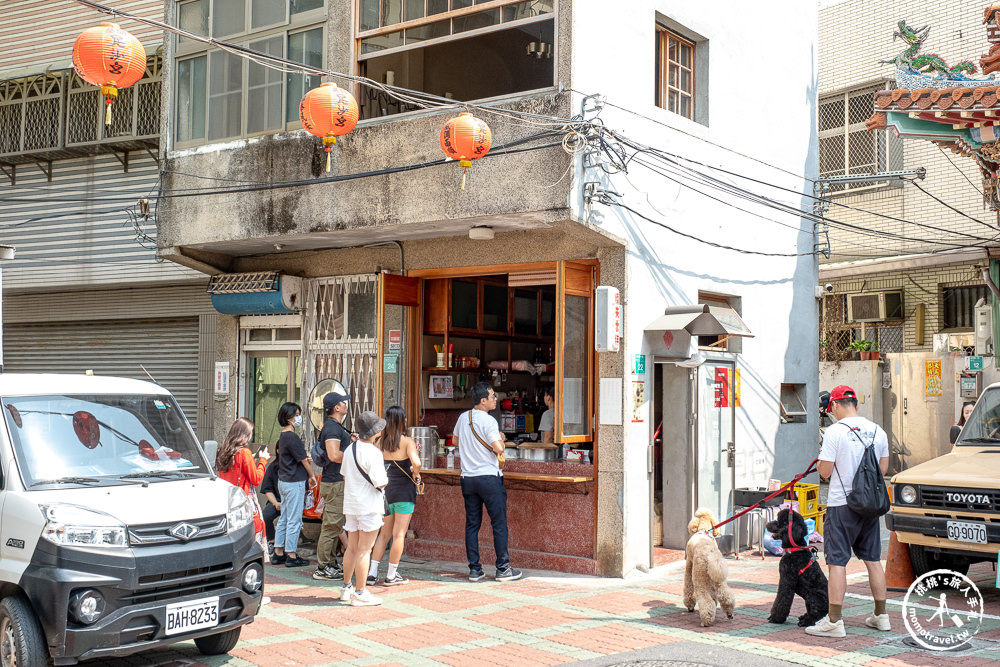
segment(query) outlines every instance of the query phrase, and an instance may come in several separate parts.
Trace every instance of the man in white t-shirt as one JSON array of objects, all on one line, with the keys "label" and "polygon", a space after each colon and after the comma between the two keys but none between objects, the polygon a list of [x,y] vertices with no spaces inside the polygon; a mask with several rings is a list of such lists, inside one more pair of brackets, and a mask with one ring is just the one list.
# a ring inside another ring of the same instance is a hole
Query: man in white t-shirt
[{"label": "man in white t-shirt", "polygon": [[497,398],[491,383],[479,382],[472,389],[473,409],[460,415],[453,430],[458,439],[461,464],[461,483],[466,515],[466,549],[470,570],[469,581],[477,582],[485,577],[480,561],[479,550],[479,537],[484,505],[491,521],[496,557],[496,580],[511,581],[521,577],[521,572],[510,567],[506,504],[507,498],[498,459],[505,446],[505,439],[495,418],[488,413],[497,406]]},{"label": "man in white t-shirt", "polygon": [[846,633],[841,615],[846,586],[846,566],[853,552],[866,566],[875,606],[874,614],[866,619],[866,626],[883,631],[890,630],[889,616],[886,612],[886,581],[881,559],[880,517],[862,517],[847,506],[846,499],[853,487],[854,476],[859,467],[866,446],[873,445],[882,475],[887,472],[889,455],[887,436],[882,428],[857,413],[857,394],[845,384],[831,390],[827,409],[837,421],[826,429],[817,467],[820,476],[830,480],[824,529],[824,552],[829,571],[829,615],[806,629],[806,633],[817,636],[845,637]]}]

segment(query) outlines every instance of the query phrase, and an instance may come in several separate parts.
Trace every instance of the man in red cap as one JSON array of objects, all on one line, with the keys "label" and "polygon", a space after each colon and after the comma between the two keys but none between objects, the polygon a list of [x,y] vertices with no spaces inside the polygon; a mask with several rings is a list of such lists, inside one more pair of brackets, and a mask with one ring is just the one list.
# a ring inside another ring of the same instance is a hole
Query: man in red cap
[{"label": "man in red cap", "polygon": [[866,566],[875,606],[874,614],[866,619],[866,626],[883,631],[890,630],[889,616],[886,612],[886,582],[881,560],[880,517],[864,518],[847,507],[846,500],[866,446],[873,445],[882,475],[887,472],[889,455],[887,436],[882,428],[857,413],[857,394],[845,384],[831,390],[827,409],[837,421],[826,429],[819,457],[818,470],[821,477],[830,479],[824,530],[824,553],[829,572],[829,615],[806,629],[806,633],[816,636],[845,637],[846,633],[841,615],[846,586],[846,566],[853,552]]}]

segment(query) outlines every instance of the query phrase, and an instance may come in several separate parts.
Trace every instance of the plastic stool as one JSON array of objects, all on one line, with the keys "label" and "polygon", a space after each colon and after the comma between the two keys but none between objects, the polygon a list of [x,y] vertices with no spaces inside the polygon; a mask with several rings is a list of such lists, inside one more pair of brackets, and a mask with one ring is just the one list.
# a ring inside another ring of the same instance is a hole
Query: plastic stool
[{"label": "plastic stool", "polygon": [[749,511],[746,515],[748,522],[748,540],[750,539],[754,528],[754,522],[756,521],[757,532],[758,536],[758,546],[760,555],[763,561],[765,558],[763,540],[766,528],[767,516],[765,508],[757,507]]}]

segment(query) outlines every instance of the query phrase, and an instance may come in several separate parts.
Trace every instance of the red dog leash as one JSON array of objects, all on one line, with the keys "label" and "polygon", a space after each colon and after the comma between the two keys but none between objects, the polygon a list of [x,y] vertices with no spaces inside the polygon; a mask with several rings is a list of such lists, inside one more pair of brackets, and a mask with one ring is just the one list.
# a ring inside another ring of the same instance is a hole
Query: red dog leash
[{"label": "red dog leash", "polygon": [[[805,550],[811,550],[808,546],[808,535],[807,538],[807,546],[798,546],[794,538],[792,531],[793,518],[791,509],[789,507],[788,522],[788,539],[792,546],[786,549],[785,552],[793,552]],[[806,565],[801,568],[798,572],[798,576],[801,576],[812,564],[817,563],[815,557],[815,553],[812,554]]]},{"label": "red dog leash", "polygon": [[804,472],[797,475],[789,482],[784,485],[777,490],[756,503],[733,515],[719,523],[713,525],[713,530],[718,528],[738,518],[752,510],[758,508],[762,503],[766,502],[783,493],[788,492],[790,493],[796,483],[804,477],[812,473],[814,467],[818,461],[816,457],[810,464]]}]

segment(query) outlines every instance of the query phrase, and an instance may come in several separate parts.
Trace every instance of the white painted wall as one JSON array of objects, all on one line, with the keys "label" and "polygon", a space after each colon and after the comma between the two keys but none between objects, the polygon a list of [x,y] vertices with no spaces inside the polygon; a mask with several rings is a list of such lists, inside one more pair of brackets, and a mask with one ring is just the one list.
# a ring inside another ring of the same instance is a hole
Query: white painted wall
[{"label": "white painted wall", "polygon": [[[600,116],[606,126],[644,144],[792,190],[782,191],[717,173],[720,178],[804,209],[810,204],[801,194],[812,190],[803,177],[816,177],[816,71],[817,7],[792,0],[771,3],[765,13],[732,3],[730,10],[714,5],[647,0],[630,2],[628,11],[609,12],[601,0],[574,0],[572,85],[579,97],[600,92],[608,101]],[[742,407],[737,410],[738,487],[776,477],[787,479],[804,468],[815,455],[818,423],[815,409],[804,424],[779,425],[779,383],[806,383],[809,406],[817,405],[817,303],[813,292],[817,274],[811,223],[710,189],[714,201],[633,162],[627,173],[610,176],[599,170],[576,169],[577,182],[601,181],[627,205],[682,232],[710,242],[767,253],[805,253],[799,257],[765,257],[716,248],[651,224],[621,209],[596,203],[571,202],[577,216],[627,241],[629,254],[624,343],[627,359],[644,352],[643,328],[671,305],[695,303],[699,289],[742,297],[743,318],[756,337],[745,341],[737,362],[742,371]],[[654,106],[656,12],[709,39],[709,125],[692,122]],[[625,569],[648,560],[648,489],[645,452],[652,433],[651,406],[646,403],[646,422],[625,426]],[[652,364],[647,364],[647,397],[652,393]]]}]

